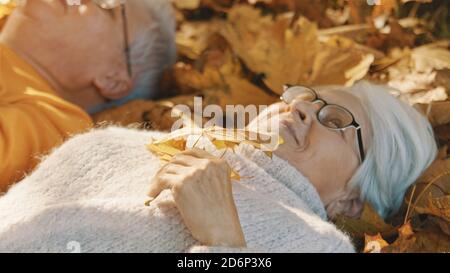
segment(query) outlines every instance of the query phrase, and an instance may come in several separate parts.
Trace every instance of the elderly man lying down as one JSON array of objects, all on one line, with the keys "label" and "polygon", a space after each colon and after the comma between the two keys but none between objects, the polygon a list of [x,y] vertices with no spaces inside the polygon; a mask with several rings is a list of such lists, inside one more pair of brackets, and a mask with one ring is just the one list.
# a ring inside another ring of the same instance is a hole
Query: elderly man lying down
[{"label": "elderly man lying down", "polygon": [[[81,252],[232,252],[245,251],[280,252],[354,252],[353,247],[348,237],[327,220],[338,214],[359,216],[362,201],[369,201],[383,217],[387,217],[399,208],[406,190],[434,159],[437,150],[428,121],[412,108],[390,96],[383,87],[362,82],[352,88],[330,87],[318,90],[297,86],[287,88],[283,96],[283,102],[275,104],[259,115],[258,120],[270,114],[279,118],[279,131],[285,142],[275,150],[272,158],[253,146],[242,143],[233,152],[229,151],[220,159],[198,149],[188,150],[173,157],[168,164],[161,166],[159,158],[147,150],[146,146],[151,138],[160,138],[164,134],[120,128],[107,128],[74,137],[52,153],[32,174],[0,198],[0,252],[65,252],[76,243]],[[230,180],[230,168],[241,176],[240,182]],[[147,208],[144,204],[149,194],[153,200]]]},{"label": "elderly man lying down", "polygon": [[87,130],[92,127],[92,122],[87,112],[93,113],[110,106],[122,104],[130,99],[143,98],[156,98],[159,94],[157,84],[164,69],[170,66],[175,58],[175,21],[170,0],[111,0],[79,1],[80,5],[68,5],[65,0],[31,0],[21,1],[9,18],[0,35],[0,193],[7,191],[10,185],[20,180],[38,164],[40,156],[63,142],[67,137]]}]

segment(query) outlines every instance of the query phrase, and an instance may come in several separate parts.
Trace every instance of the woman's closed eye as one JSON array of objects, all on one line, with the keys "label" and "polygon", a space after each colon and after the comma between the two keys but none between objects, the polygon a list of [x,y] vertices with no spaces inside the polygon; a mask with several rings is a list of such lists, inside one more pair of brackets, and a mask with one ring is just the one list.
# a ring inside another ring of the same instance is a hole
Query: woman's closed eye
[{"label": "woman's closed eye", "polygon": [[[336,129],[342,128],[343,126],[342,121],[338,119],[334,118],[335,119],[328,119],[322,122],[322,124],[329,128]],[[343,130],[337,130],[341,137],[345,139],[345,135]]]},{"label": "woman's closed eye", "polygon": [[324,124],[324,125],[330,128],[331,128],[335,129],[342,128],[342,123],[339,119],[333,118],[329,119],[327,119],[321,122]]}]

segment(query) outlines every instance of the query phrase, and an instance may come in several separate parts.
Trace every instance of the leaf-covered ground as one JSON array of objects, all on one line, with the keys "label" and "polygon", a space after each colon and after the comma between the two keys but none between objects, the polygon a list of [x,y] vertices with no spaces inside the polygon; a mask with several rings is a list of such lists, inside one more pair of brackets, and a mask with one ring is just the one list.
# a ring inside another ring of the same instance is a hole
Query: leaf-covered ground
[{"label": "leaf-covered ground", "polygon": [[[440,147],[439,157],[410,190],[405,198],[404,205],[397,215],[385,221],[367,204],[360,219],[336,218],[336,224],[350,234],[360,251],[369,252],[450,252],[450,163],[449,153],[450,135],[450,29],[449,6],[447,0],[223,0],[173,0],[176,7],[178,27],[176,39],[179,56],[178,61],[164,76],[160,86],[170,97],[156,101],[135,101],[119,108],[108,110],[95,116],[95,120],[119,123],[125,125],[137,123],[148,128],[159,129],[169,129],[174,120],[170,117],[171,107],[181,103],[193,106],[193,95],[202,95],[206,104],[217,104],[223,106],[230,104],[270,104],[278,100],[282,85],[286,83],[311,85],[330,84],[351,85],[358,80],[365,79],[389,85],[397,90],[392,94],[418,107],[425,113],[433,125]],[[9,4],[0,6],[0,28],[13,7]]]},{"label": "leaf-covered ground", "polygon": [[[178,28],[177,37],[179,60],[167,74],[161,86],[174,92],[175,97],[155,102],[139,102],[141,109],[146,109],[147,120],[153,128],[171,128],[170,106],[180,103],[192,105],[192,94],[203,95],[205,104],[213,103],[223,106],[230,104],[267,104],[277,101],[283,84],[335,84],[352,85],[356,80],[364,79],[387,84],[398,90],[396,95],[421,108],[427,115],[435,128],[440,143],[441,151],[439,158],[411,189],[405,200],[404,206],[397,216],[385,221],[367,204],[360,219],[337,218],[336,224],[350,234],[361,252],[450,252],[450,162],[447,146],[450,140],[450,55],[449,8],[446,1],[407,1],[387,0],[371,6],[365,1],[293,0],[252,0],[244,1],[222,0],[176,0]],[[101,113],[99,120],[111,120],[110,116],[126,116],[126,108]]]}]

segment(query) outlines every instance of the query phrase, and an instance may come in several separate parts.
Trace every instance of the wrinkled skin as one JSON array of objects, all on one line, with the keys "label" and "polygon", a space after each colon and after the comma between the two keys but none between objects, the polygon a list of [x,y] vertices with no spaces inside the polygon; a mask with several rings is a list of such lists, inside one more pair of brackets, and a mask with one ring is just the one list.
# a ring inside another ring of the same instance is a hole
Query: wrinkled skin
[{"label": "wrinkled skin", "polygon": [[[268,116],[277,117],[280,135],[284,138],[284,143],[277,148],[275,154],[288,162],[306,176],[317,190],[330,216],[340,213],[352,216],[358,216],[362,210],[362,206],[357,189],[350,188],[347,184],[359,165],[358,148],[355,144],[356,131],[352,129],[341,132],[330,130],[318,122],[316,116],[319,106],[298,98],[289,105],[282,103],[278,103],[271,106],[249,125],[250,128],[261,119],[268,119]],[[169,189],[173,192],[175,202],[187,226],[197,240],[207,245],[245,246],[245,240],[236,210],[231,190],[230,171],[224,160],[215,158],[203,151],[192,149],[174,157],[172,161],[161,169],[152,182],[149,196],[153,198],[157,197],[162,190]],[[319,93],[320,97],[331,103],[339,104],[351,111],[362,128],[364,142],[366,149],[370,141],[370,124],[358,99],[349,93],[341,92],[328,92],[324,91]]]},{"label": "wrinkled skin", "polygon": [[[87,110],[110,100],[116,100],[127,96],[133,88],[133,81],[136,75],[128,75],[125,51],[124,36],[121,12],[119,7],[109,10],[101,9],[91,1],[82,1],[83,6],[69,6],[63,1],[56,1],[32,0],[17,8],[9,18],[0,35],[0,41],[6,44],[16,52],[37,70],[61,97]],[[126,10],[128,15],[129,39],[131,44],[139,30],[151,24],[151,17],[140,1],[127,1]]]}]

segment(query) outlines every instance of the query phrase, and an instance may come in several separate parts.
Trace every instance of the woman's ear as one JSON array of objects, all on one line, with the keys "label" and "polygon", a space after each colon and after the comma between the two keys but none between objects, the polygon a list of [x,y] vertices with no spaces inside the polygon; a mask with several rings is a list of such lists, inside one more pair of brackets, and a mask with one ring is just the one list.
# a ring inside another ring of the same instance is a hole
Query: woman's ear
[{"label": "woman's ear", "polygon": [[96,88],[101,95],[106,98],[112,100],[117,100],[122,98],[129,94],[132,88],[132,84],[131,80],[127,77],[121,77],[116,75],[108,74],[100,75],[94,78],[93,83]]},{"label": "woman's ear", "polygon": [[357,218],[361,215],[363,208],[363,203],[360,198],[359,190],[353,189],[347,189],[345,193],[339,198],[333,201],[326,205],[326,209],[328,216],[332,219],[339,215],[343,215],[352,218]]}]

